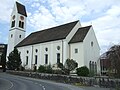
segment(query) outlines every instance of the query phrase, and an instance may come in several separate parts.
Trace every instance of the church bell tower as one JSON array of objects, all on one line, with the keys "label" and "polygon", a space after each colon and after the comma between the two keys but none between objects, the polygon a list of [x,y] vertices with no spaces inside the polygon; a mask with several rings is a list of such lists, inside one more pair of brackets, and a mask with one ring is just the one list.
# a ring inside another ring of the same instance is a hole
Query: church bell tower
[{"label": "church bell tower", "polygon": [[9,53],[15,49],[13,48],[25,38],[25,34],[26,30],[25,31],[26,27],[26,21],[27,15],[26,11],[25,6],[17,2],[15,4],[11,15],[10,26],[9,34],[8,39],[8,43],[7,56],[9,56]]}]

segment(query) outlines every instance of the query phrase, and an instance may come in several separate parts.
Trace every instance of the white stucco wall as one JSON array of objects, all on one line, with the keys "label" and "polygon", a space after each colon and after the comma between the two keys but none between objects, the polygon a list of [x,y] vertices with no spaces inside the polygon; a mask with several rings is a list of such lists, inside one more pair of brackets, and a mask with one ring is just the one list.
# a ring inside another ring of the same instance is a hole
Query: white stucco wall
[{"label": "white stucco wall", "polygon": [[64,41],[64,46],[63,44],[64,48],[63,51],[64,49],[64,64],[65,62],[69,57],[70,59],[70,47],[69,42],[77,31],[81,26],[80,22],[78,22],[74,27],[66,38],[67,39],[64,39],[63,43]]},{"label": "white stucco wall", "polygon": [[[37,66],[36,64],[37,68],[41,65],[45,65],[45,54],[48,54],[48,64],[51,64],[52,65],[57,63],[57,53],[60,53],[60,62],[63,63],[63,59],[64,55],[62,54],[63,50],[62,47],[63,49],[62,45],[63,47],[63,41],[61,40],[57,40],[59,41],[55,41],[43,43],[32,45],[22,47],[18,47],[19,52],[21,52],[22,65],[24,65],[26,62],[26,56],[28,56],[29,60],[28,59],[29,64],[25,67],[28,69],[30,68],[31,69],[33,65],[34,63],[35,65],[35,56],[36,54],[38,58],[37,62]],[[57,46],[60,46],[60,50],[57,50]],[[48,48],[48,51],[45,50],[45,48]],[[27,55],[27,51],[28,49],[29,53]],[[38,51],[39,52],[36,52],[36,48]]]},{"label": "white stucco wall", "polygon": [[[70,44],[70,59],[72,59],[76,61],[78,63],[78,67],[84,66],[84,53],[83,42],[80,42],[76,43]],[[78,53],[75,53],[75,49],[78,49]]]},{"label": "white stucco wall", "polygon": [[[84,50],[84,60],[85,58],[84,62],[85,64],[89,69],[89,61],[93,61],[97,63],[98,60],[100,55],[100,48],[98,44],[98,42],[95,35],[93,28],[91,27],[86,36],[83,42]],[[93,46],[91,46],[91,42],[93,42]]]}]

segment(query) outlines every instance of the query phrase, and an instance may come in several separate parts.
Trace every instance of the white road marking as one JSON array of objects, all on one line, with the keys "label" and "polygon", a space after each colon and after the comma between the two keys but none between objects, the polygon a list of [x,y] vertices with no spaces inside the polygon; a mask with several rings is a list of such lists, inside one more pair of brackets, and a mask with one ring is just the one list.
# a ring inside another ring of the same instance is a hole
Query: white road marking
[{"label": "white road marking", "polygon": [[10,81],[6,79],[0,78],[10,83],[11,85],[7,90],[11,89],[13,87],[13,83]]},{"label": "white road marking", "polygon": [[9,82],[11,83],[11,87],[7,89],[9,90],[10,89],[14,86],[12,82],[10,80]]},{"label": "white road marking", "polygon": [[43,90],[45,90],[45,86],[44,86],[41,84],[34,82],[32,83],[37,84],[41,85],[39,86],[42,87]]},{"label": "white road marking", "polygon": [[43,90],[45,90],[45,88],[46,87],[42,86]]},{"label": "white road marking", "polygon": [[43,88],[41,89],[45,90],[45,86],[42,85],[42,84],[38,84]]}]

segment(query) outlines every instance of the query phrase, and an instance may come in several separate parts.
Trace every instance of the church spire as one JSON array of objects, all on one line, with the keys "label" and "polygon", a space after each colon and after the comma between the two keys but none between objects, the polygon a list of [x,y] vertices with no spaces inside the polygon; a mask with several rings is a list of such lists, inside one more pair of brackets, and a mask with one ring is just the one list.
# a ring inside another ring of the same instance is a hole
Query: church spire
[{"label": "church spire", "polygon": [[25,6],[17,2],[16,1],[16,5],[18,13],[27,17],[26,9]]}]

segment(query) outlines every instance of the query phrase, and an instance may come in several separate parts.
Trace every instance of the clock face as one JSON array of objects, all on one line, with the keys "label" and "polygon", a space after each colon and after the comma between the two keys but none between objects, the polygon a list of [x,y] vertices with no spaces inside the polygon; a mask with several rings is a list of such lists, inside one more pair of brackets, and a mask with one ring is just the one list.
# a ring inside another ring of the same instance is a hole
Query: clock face
[{"label": "clock face", "polygon": [[24,20],[24,17],[22,16],[19,17],[21,18],[19,19]]},{"label": "clock face", "polygon": [[15,19],[15,15],[13,15],[12,19],[14,20]]}]

